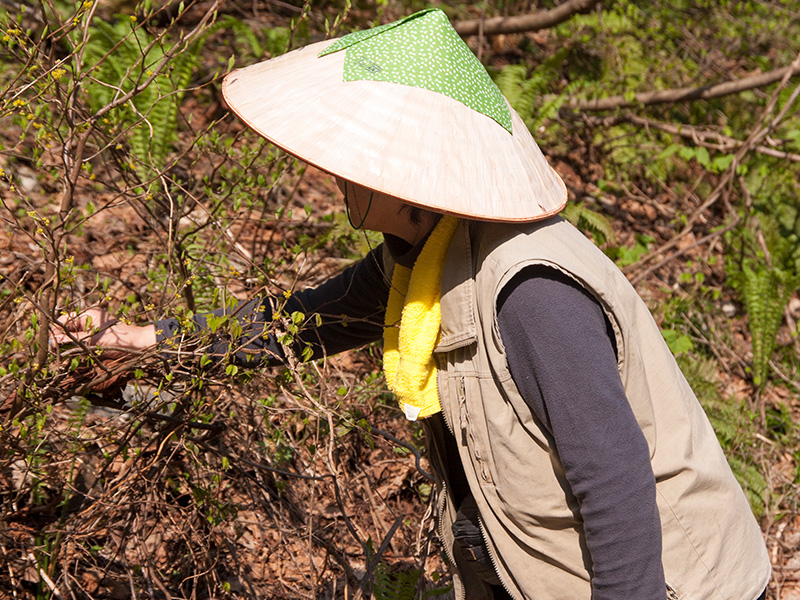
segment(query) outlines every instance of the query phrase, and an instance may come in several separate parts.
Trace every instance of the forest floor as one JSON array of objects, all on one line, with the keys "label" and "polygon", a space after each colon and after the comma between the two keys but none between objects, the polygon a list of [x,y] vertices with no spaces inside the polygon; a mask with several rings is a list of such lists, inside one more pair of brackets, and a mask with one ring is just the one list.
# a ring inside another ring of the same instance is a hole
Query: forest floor
[{"label": "forest floor", "polygon": [[[8,376],[0,377],[0,432],[13,458],[0,463],[0,598],[107,598],[117,600],[145,598],[316,598],[409,597],[403,591],[416,587],[423,598],[446,593],[450,579],[436,540],[435,501],[420,427],[405,421],[380,381],[380,348],[372,347],[309,363],[262,369],[250,375],[211,371],[195,386],[193,363],[165,367],[156,356],[142,357],[143,378],[76,396],[78,374],[60,373],[49,407],[27,406],[29,420],[6,422],[16,383]],[[214,285],[243,301],[262,290],[265,258],[278,267],[270,277],[269,293],[318,284],[375,244],[375,239],[347,232],[341,198],[329,176],[311,167],[276,184],[267,202],[202,233],[203,246],[193,253],[212,266],[205,290],[195,287],[200,306],[210,305]],[[78,192],[79,210],[97,206],[65,239],[65,254],[80,270],[64,298],[88,298],[114,311],[137,298],[139,323],[172,313],[187,295],[173,283],[167,236],[139,206],[85,178]],[[800,452],[781,449],[761,432],[741,443],[759,446],[740,454],[755,458],[766,483],[760,522],[774,571],[768,597],[777,600],[800,600],[800,527],[795,480]],[[698,210],[673,194],[608,196],[597,189],[604,169],[578,141],[574,152],[547,156],[568,185],[571,201],[588,201],[612,222],[617,246],[634,247],[637,235],[651,236],[654,248],[675,236],[674,216]],[[730,292],[721,293],[707,329],[695,333],[718,359],[704,375],[716,391],[766,426],[765,406],[779,411],[800,429],[800,399],[786,386],[769,386],[757,395],[745,371],[751,345],[745,316]],[[32,299],[44,281],[44,263],[35,225],[24,220],[26,207],[7,208],[0,230],[0,274],[3,282],[14,281],[23,298]],[[681,238],[682,258],[636,280],[636,287],[660,319],[663,303],[687,295],[684,277],[689,260],[705,271],[706,284],[725,281],[722,260],[713,264],[693,233]],[[36,173],[20,155],[0,165],[24,192],[26,205],[46,214],[56,211],[59,184]],[[24,345],[33,310],[27,301],[14,302],[0,297],[0,332]],[[225,113],[218,99],[200,104],[189,97],[182,107],[184,121],[198,132]],[[195,211],[185,210],[177,230],[190,230],[215,201],[204,197]],[[215,170],[200,159],[183,179],[198,182]],[[0,131],[3,148],[17,147],[20,131],[8,126]],[[780,346],[796,345],[787,322],[779,334]],[[791,299],[786,319],[800,320],[800,298]],[[213,253],[229,254],[226,274],[215,267]],[[235,134],[243,128],[228,116],[219,126]],[[58,165],[60,148],[54,148],[44,164]],[[108,175],[105,164],[95,165],[99,180]],[[633,279],[643,274],[642,268],[625,273]],[[71,355],[53,360],[68,365]],[[716,326],[726,333],[715,339]]]},{"label": "forest floor", "polygon": [[[283,395],[269,371],[242,385],[219,385],[209,392],[218,396],[212,409],[220,429],[197,437],[192,451],[186,437],[167,442],[157,419],[146,424],[130,446],[152,453],[147,437],[155,436],[165,444],[145,466],[119,456],[109,462],[96,455],[103,449],[99,441],[116,429],[128,427],[133,416],[121,409],[122,398],[105,396],[108,405],[88,408],[84,423],[96,445],[87,447],[75,487],[88,493],[98,477],[123,485],[126,469],[134,465],[146,482],[132,485],[131,502],[143,503],[141,512],[120,505],[124,497],[105,498],[109,506],[77,502],[71,529],[81,538],[94,539],[93,546],[116,547],[114,560],[98,551],[73,562],[71,576],[91,597],[127,600],[135,587],[124,572],[126,565],[141,564],[152,580],[164,577],[162,592],[177,595],[189,589],[185,580],[173,589],[169,569],[176,553],[197,553],[196,545],[209,545],[228,560],[223,585],[229,594],[266,598],[349,598],[355,595],[354,585],[374,566],[366,558],[369,552],[399,578],[418,575],[422,590],[446,589],[448,577],[436,547],[431,488],[424,474],[431,471],[423,456],[417,465],[414,454],[422,449],[419,429],[409,426],[385,397],[376,399],[374,386],[358,386],[379,371],[378,353],[371,349],[328,358],[321,370],[328,388],[347,388],[334,410],[322,417],[311,396]],[[138,214],[123,203],[86,222],[80,236],[69,246],[76,262],[115,280],[107,293],[109,306],[122,301],[130,289],[146,289],[148,266],[161,249]],[[212,526],[180,514],[187,507],[189,491],[176,484],[172,495],[151,490],[147,482],[169,481],[192,464],[190,453],[204,447],[209,456],[226,456],[229,465],[217,498],[234,509]],[[59,516],[53,503],[35,511],[22,500],[20,509],[0,520],[0,533],[11,578],[0,576],[0,598],[27,597],[21,591],[41,576],[17,551],[36,547],[38,533],[53,526]],[[785,600],[800,599],[800,516],[789,514],[767,514],[760,519],[775,572],[770,597]],[[342,212],[330,178],[310,168],[300,183],[293,201],[298,215],[309,202],[314,207],[310,221],[325,222],[324,216]],[[37,250],[27,234],[0,236],[2,274],[31,272],[33,290],[39,267],[31,264]],[[333,244],[316,251],[312,267],[304,271],[300,285],[319,281],[348,262]],[[743,398],[752,392],[749,384],[735,369],[717,371],[716,384],[727,396]],[[53,411],[52,428],[63,431],[73,422],[77,400],[63,397]],[[6,499],[22,492],[25,476],[18,464],[0,475]],[[786,455],[763,467],[771,479],[793,478],[795,456]],[[348,428],[326,442],[320,423],[335,413],[338,430],[343,404],[352,420]],[[662,298],[669,275],[661,274],[662,281],[651,278],[639,284],[642,294],[652,302]],[[800,403],[777,388],[760,399],[792,407],[795,422],[800,421]],[[747,354],[747,328],[741,317],[734,317],[741,347],[729,349],[734,353]],[[261,452],[275,453],[292,446],[292,456],[279,463],[262,460]],[[259,415],[253,398],[280,395],[269,411]],[[583,188],[573,169],[557,165],[574,190]],[[46,190],[31,189],[42,205],[50,201]],[[658,236],[643,218],[636,230]],[[278,470],[258,473],[258,463]],[[625,239],[624,225],[617,224],[619,239]],[[2,584],[19,586],[16,595]],[[237,237],[242,244],[250,242],[245,234]],[[211,590],[198,596],[216,597]],[[252,426],[258,435],[242,430]],[[6,312],[4,319],[18,318]]]}]

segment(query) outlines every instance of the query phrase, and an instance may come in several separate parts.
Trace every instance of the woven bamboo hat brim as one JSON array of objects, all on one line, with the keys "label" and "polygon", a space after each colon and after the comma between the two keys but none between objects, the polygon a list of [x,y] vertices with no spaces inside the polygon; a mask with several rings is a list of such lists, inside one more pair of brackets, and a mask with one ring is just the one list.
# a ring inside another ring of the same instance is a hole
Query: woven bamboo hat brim
[{"label": "woven bamboo hat brim", "polygon": [[563,207],[567,197],[565,185],[546,160],[520,117],[503,101],[510,111],[511,133],[495,120],[451,97],[427,89],[383,81],[342,81],[346,50],[318,56],[335,41],[327,40],[230,73],[223,82],[223,95],[229,107],[254,131],[294,156],[336,176],[430,210],[486,221],[533,221],[557,214]]}]

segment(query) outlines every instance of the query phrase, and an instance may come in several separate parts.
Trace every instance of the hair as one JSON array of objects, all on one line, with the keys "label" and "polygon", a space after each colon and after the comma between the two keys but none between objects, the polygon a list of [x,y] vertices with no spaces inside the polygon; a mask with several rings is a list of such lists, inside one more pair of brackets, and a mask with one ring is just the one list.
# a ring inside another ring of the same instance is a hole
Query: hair
[{"label": "hair", "polygon": [[421,223],[424,211],[420,208],[412,205],[404,204],[401,209],[401,211],[406,210],[410,213],[408,217],[410,222],[415,225],[419,225]]}]

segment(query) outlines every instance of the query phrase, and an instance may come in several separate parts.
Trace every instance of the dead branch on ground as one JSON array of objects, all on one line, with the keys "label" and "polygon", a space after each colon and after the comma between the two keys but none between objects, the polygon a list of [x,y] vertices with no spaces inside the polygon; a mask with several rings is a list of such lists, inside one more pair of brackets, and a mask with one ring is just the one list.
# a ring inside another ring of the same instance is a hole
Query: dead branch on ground
[{"label": "dead branch on ground", "polygon": [[551,10],[540,11],[527,15],[500,17],[485,19],[477,19],[457,22],[453,25],[459,35],[463,37],[467,37],[481,34],[486,35],[532,32],[553,27],[569,19],[575,15],[586,11],[600,3],[600,0],[570,0]]},{"label": "dead branch on ground", "polygon": [[[588,117],[586,122],[594,126],[610,127],[620,123],[626,122],[641,126],[646,129],[654,129],[691,140],[694,144],[723,152],[732,152],[741,147],[744,141],[718,132],[686,124],[676,124],[657,121],[656,121],[628,113],[606,118]],[[769,145],[759,144],[753,147],[753,151],[769,156],[800,163],[800,154],[788,152],[775,148],[776,141],[766,138]]]},{"label": "dead branch on ground", "polygon": [[[656,250],[648,254],[638,261],[622,269],[624,273],[630,273],[639,269],[646,263],[672,249],[686,235],[691,232],[698,218],[722,197],[735,176],[738,168],[746,154],[763,141],[768,135],[781,121],[800,93],[800,85],[795,89],[775,118],[771,116],[777,104],[780,93],[785,88],[793,74],[800,71],[800,54],[798,54],[786,71],[748,137],[736,153],[730,165],[722,175],[719,182],[709,196],[688,219],[682,230],[675,236]],[[683,252],[677,252],[670,255],[636,275],[632,280],[634,284],[666,264]]]},{"label": "dead branch on ground", "polygon": [[800,75],[800,66],[794,61],[792,65],[733,81],[694,87],[680,88],[638,93],[633,96],[614,96],[596,99],[583,99],[573,98],[567,104],[570,108],[581,111],[602,111],[646,105],[653,105],[716,98],[744,91],[762,87],[782,80],[787,77],[792,77]]}]

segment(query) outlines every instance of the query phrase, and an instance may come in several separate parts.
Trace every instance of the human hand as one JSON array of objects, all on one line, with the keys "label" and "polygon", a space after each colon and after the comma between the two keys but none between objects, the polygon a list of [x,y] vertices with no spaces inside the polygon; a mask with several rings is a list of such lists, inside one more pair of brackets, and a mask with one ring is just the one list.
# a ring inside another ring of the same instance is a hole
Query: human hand
[{"label": "human hand", "polygon": [[150,348],[156,344],[155,326],[151,325],[144,326],[130,325],[123,323],[102,309],[90,309],[81,313],[68,315],[59,319],[53,326],[53,339],[56,344],[61,345],[72,343],[76,340],[91,346],[98,346],[107,347],[125,353],[135,353]]}]

